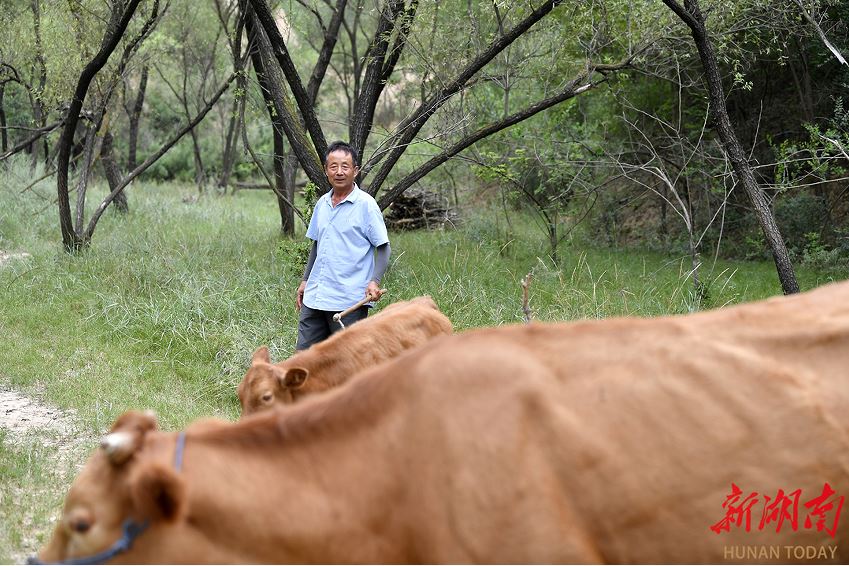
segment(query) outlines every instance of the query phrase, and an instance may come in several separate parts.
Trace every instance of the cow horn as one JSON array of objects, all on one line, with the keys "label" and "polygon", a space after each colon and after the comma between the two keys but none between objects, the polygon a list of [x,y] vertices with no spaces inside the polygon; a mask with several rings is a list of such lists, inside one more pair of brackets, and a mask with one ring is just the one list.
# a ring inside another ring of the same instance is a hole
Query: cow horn
[{"label": "cow horn", "polygon": [[133,434],[123,431],[108,433],[101,440],[101,445],[111,463],[116,465],[124,463],[132,454],[135,449],[135,443]]}]

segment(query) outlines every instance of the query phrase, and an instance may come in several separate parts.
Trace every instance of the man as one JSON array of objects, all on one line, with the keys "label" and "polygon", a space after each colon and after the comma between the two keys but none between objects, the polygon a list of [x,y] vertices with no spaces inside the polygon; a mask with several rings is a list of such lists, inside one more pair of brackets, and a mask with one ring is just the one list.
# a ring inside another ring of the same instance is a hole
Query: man
[{"label": "man", "polygon": [[[306,236],[313,241],[305,272],[297,291],[296,306],[300,311],[296,350],[304,350],[342,328],[332,320],[333,315],[354,305],[366,296],[372,301],[378,301],[382,294],[379,285],[387,266],[391,251],[386,228],[381,211],[374,198],[358,188],[354,181],[359,172],[357,151],[345,142],[338,141],[330,144],[325,155],[325,172],[333,189],[317,200]],[[365,318],[371,305],[363,306],[342,319],[346,325]]]}]

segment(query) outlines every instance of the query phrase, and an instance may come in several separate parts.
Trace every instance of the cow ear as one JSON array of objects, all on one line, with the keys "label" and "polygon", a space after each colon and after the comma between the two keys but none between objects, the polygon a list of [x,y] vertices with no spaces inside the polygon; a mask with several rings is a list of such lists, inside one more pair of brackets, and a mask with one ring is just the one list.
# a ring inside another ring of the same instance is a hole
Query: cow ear
[{"label": "cow ear", "polygon": [[172,522],[179,518],[183,512],[186,502],[185,484],[175,471],[157,464],[153,464],[142,468],[135,476],[131,485],[131,495],[134,507],[140,512],[143,517],[155,520],[161,520]]},{"label": "cow ear", "polygon": [[255,364],[259,362],[270,363],[270,358],[269,351],[267,346],[263,345],[256,349],[252,357],[252,364]]},{"label": "cow ear", "polygon": [[287,369],[281,379],[281,382],[283,386],[289,389],[297,389],[301,388],[309,377],[309,370],[301,367],[293,367]]},{"label": "cow ear", "polygon": [[136,411],[127,411],[116,420],[108,434],[102,438],[101,445],[111,463],[115,465],[120,465],[126,462],[141,446],[145,435],[149,432],[158,429],[157,416],[151,411],[140,412]]}]

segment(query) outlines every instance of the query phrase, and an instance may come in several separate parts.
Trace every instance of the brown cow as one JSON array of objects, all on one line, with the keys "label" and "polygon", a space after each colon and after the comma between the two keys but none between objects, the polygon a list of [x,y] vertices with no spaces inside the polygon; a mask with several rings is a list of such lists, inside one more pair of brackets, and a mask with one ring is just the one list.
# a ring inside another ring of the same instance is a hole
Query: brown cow
[{"label": "brown cow", "polygon": [[[510,563],[610,563],[797,562],[816,552],[816,563],[849,561],[849,517],[837,515],[849,488],[849,282],[803,294],[688,316],[508,326],[441,337],[365,373],[341,388],[283,411],[268,411],[236,423],[199,422],[186,429],[182,471],[174,468],[178,434],[155,431],[149,416],[127,414],[88,463],[69,491],[59,526],[39,558],[56,561],[103,551],[119,539],[124,520],[150,524],[116,560],[131,562]],[[818,501],[827,484],[835,492]],[[732,484],[743,492],[735,499]]]},{"label": "brown cow", "polygon": [[452,333],[451,321],[441,312],[430,296],[423,296],[407,301],[392,303],[377,314],[359,322],[304,351],[298,352],[286,360],[272,365],[267,347],[259,347],[253,355],[252,364],[238,388],[243,416],[279,405],[292,403],[305,396],[331,389],[345,382],[356,373],[392,358],[409,349],[421,345],[436,336]]}]

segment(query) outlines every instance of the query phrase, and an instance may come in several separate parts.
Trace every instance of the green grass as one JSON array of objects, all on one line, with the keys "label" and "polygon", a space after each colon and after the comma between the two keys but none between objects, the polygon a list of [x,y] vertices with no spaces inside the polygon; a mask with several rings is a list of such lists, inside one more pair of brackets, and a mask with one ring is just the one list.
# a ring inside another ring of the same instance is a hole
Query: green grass
[{"label": "green grass", "polygon": [[[175,429],[204,414],[236,419],[239,407],[235,392],[256,346],[269,344],[274,360],[289,356],[294,350],[296,319],[292,297],[302,272],[280,245],[277,205],[269,192],[247,191],[225,196],[207,195],[192,203],[183,198],[196,193],[194,187],[137,183],[129,190],[131,213],[125,217],[109,210],[95,232],[90,250],[71,256],[61,250],[56,207],[37,195],[52,198],[55,186],[48,180],[21,194],[28,173],[18,165],[0,185],[0,251],[32,253],[31,258],[11,260],[0,268],[0,384],[66,409],[76,409],[81,429],[95,438],[128,408],[154,408],[164,428]],[[697,307],[687,273],[688,258],[629,250],[619,251],[583,245],[577,240],[562,245],[560,267],[545,259],[545,241],[529,222],[514,220],[517,237],[510,243],[500,242],[484,217],[472,217],[461,230],[392,234],[393,262],[384,282],[392,301],[430,293],[459,330],[522,321],[520,279],[532,269],[531,304],[535,319],[547,321],[618,316],[648,316],[687,312]],[[37,443],[22,447],[5,442],[0,430],[0,560],[9,561],[30,538],[43,543],[70,479],[50,472],[56,454]],[[774,267],[768,263],[721,262],[702,268],[702,277],[711,277],[708,305],[717,306],[780,294]],[[827,275],[799,269],[800,286],[807,290],[831,279]],[[21,508],[32,509],[30,522],[14,520]],[[93,188],[93,198],[102,198],[104,190]]]},{"label": "green grass", "polygon": [[6,432],[0,429],[0,563],[20,563],[25,557],[25,550],[30,551],[44,543],[57,518],[68,486],[76,472],[76,465],[85,455],[78,446],[69,458],[61,459],[55,446],[38,435],[27,436],[22,444],[9,442]]}]

